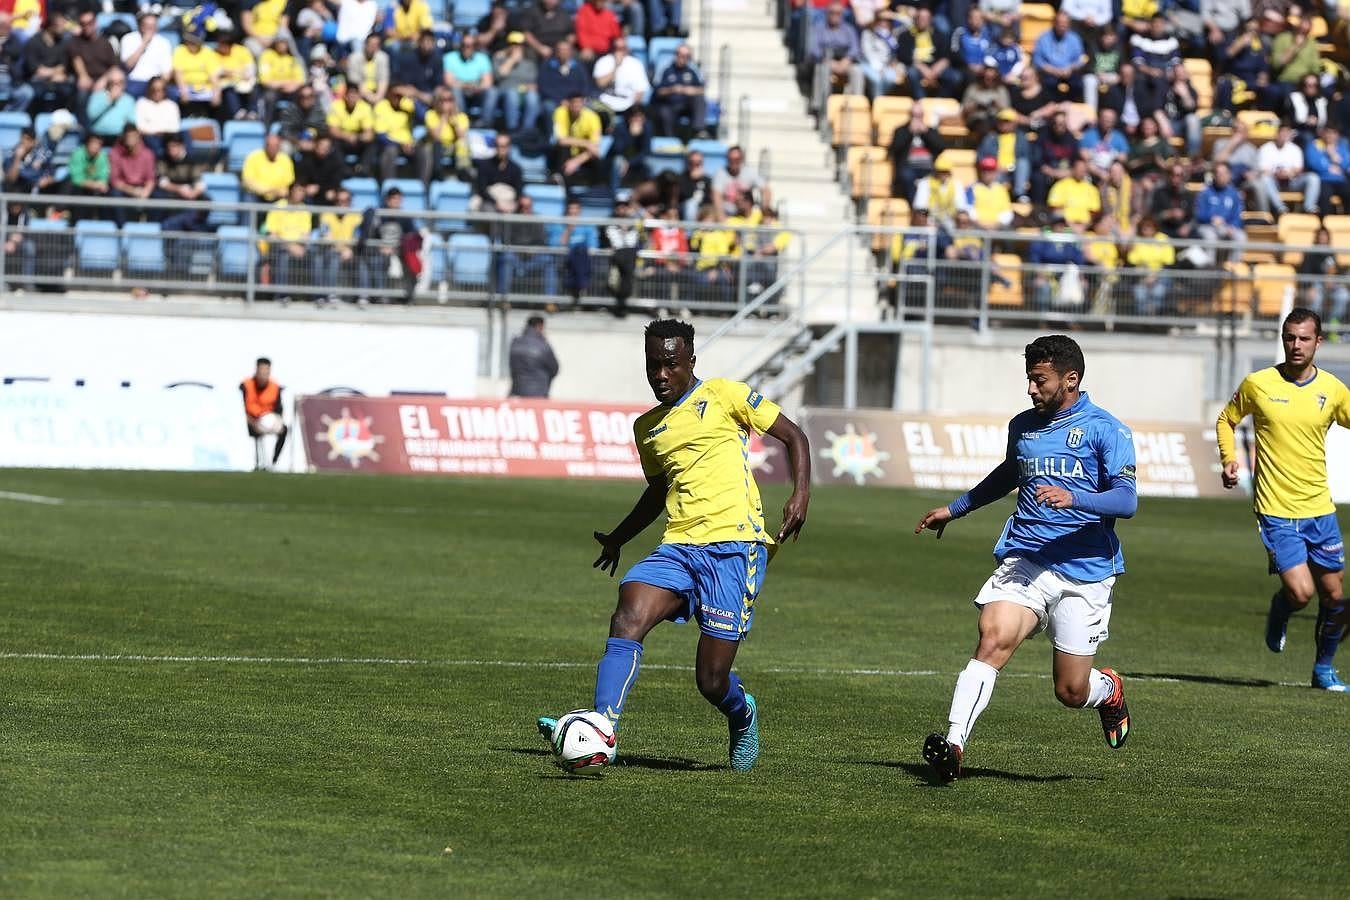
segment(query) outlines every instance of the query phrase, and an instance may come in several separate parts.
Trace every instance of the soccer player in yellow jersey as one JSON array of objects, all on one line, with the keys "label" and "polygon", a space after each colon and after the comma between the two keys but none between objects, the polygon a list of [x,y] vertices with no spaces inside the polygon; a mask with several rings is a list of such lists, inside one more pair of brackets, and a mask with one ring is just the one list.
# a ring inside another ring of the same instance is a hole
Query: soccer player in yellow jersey
[{"label": "soccer player in yellow jersey", "polygon": [[1307,605],[1316,592],[1320,602],[1315,634],[1317,648],[1311,686],[1344,693],[1347,689],[1332,664],[1345,627],[1342,581],[1344,547],[1328,485],[1324,437],[1333,422],[1350,428],[1350,392],[1340,380],[1314,365],[1315,354],[1323,339],[1320,317],[1309,309],[1295,308],[1282,324],[1283,363],[1248,375],[1219,416],[1216,427],[1224,487],[1231,489],[1239,483],[1234,429],[1248,414],[1253,417],[1256,437],[1255,506],[1261,538],[1269,554],[1271,573],[1280,575],[1282,585],[1272,598],[1266,629],[1266,644],[1274,653],[1283,651],[1289,615]]},{"label": "soccer player in yellow jersey", "polygon": [[[598,667],[593,706],[616,724],[638,673],[645,637],[661,620],[698,621],[700,633],[696,661],[696,681],[701,694],[727,717],[730,733],[729,761],[735,771],[749,771],[760,755],[757,704],[731,670],[740,642],[750,629],[775,537],[766,531],[759,492],[748,462],[748,432],[767,433],[786,444],[794,485],[775,541],[795,540],[806,519],[810,488],[810,456],[807,437],[777,406],[744,383],[721,379],[699,380],[694,373],[694,328],[677,320],[651,321],[645,332],[646,374],[659,405],[634,421],[635,440],[648,485],[630,513],[611,533],[594,533],[602,549],[594,567],[615,574],[623,547],[666,511],[668,523],[661,545],[624,575],[604,655]],[[550,740],[556,723],[552,718],[539,718],[539,731]]]}]

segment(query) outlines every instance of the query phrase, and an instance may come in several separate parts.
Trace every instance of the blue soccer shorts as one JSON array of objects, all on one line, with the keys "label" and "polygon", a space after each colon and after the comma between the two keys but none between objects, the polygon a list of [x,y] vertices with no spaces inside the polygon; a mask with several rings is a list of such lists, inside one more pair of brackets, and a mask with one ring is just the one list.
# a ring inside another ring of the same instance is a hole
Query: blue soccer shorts
[{"label": "blue soccer shorts", "polygon": [[1336,515],[1332,513],[1318,517],[1295,519],[1257,514],[1259,533],[1270,558],[1270,573],[1279,574],[1299,565],[1309,562],[1326,570],[1339,571],[1344,568],[1345,560],[1344,547]]},{"label": "blue soccer shorts", "polygon": [[621,584],[636,582],[669,590],[684,599],[686,605],[668,618],[679,624],[695,618],[702,633],[723,640],[738,641],[751,629],[754,616],[754,605],[763,583],[769,557],[768,547],[758,542],[720,542],[706,545],[662,544],[648,556],[633,566],[623,577]]}]

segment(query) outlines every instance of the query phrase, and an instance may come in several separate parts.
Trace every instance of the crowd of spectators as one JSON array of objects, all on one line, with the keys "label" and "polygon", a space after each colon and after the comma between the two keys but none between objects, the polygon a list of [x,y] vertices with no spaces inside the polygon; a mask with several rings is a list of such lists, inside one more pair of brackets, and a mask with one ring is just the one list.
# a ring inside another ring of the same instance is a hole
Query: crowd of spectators
[{"label": "crowd of spectators", "polygon": [[[1350,4],[1328,0],[1063,0],[1053,6],[1004,0],[794,0],[789,6],[787,39],[799,67],[801,87],[822,119],[832,93],[910,97],[913,109],[885,147],[891,167],[891,195],[910,202],[912,223],[937,226],[936,249],[919,236],[893,242],[888,261],[897,271],[935,252],[939,259],[966,260],[979,253],[951,236],[963,221],[986,231],[1019,227],[1044,232],[1040,241],[1015,245],[1026,261],[1041,270],[1025,282],[1029,303],[1046,308],[1068,292],[1080,303],[1097,283],[1120,288],[1137,313],[1149,315],[1170,309],[1173,269],[1209,269],[1244,258],[1241,249],[1172,245],[1185,238],[1242,243],[1253,225],[1276,226],[1288,214],[1350,215],[1350,90]],[[1347,291],[1325,279],[1342,273],[1334,253],[1309,253],[1300,265],[1311,304],[1334,301],[1327,318],[1343,319]],[[1065,288],[1054,273],[1072,265],[1095,268],[1094,284]],[[1127,266],[1134,270],[1128,282],[1101,272]]]}]

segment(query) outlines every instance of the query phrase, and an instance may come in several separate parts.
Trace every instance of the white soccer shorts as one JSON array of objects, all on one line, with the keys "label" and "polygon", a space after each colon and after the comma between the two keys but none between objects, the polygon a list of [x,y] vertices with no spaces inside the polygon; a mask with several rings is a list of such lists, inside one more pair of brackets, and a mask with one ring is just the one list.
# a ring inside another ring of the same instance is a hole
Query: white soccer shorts
[{"label": "white soccer shorts", "polygon": [[980,608],[993,601],[1009,601],[1030,609],[1037,615],[1038,624],[1032,636],[1045,630],[1055,650],[1074,655],[1092,656],[1108,637],[1114,576],[1099,582],[1081,582],[1060,574],[1021,557],[1008,556],[984,584],[973,602]]}]

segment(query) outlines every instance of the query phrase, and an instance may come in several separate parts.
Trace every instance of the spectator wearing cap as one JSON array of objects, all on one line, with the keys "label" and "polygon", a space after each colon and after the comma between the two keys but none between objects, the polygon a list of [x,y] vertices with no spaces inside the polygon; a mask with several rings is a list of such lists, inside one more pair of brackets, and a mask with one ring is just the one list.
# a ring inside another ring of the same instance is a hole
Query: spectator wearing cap
[{"label": "spectator wearing cap", "polygon": [[293,55],[289,41],[278,37],[269,48],[263,52],[258,61],[258,79],[262,94],[264,116],[267,121],[273,120],[281,103],[293,104],[302,87],[306,86],[308,80],[300,61]]},{"label": "spectator wearing cap", "polygon": [[1014,218],[1011,196],[1006,185],[999,181],[999,164],[994,156],[981,156],[977,164],[977,182],[968,189],[966,206],[975,224],[984,229],[992,230],[1006,228],[1011,225]]},{"label": "spectator wearing cap", "polygon": [[1319,131],[1316,139],[1309,141],[1305,148],[1305,163],[1309,171],[1317,175],[1320,179],[1322,192],[1321,207],[1330,210],[1332,197],[1340,197],[1343,212],[1350,211],[1350,141],[1343,136],[1341,129],[1332,124],[1326,124]]},{"label": "spectator wearing cap", "polygon": [[423,33],[431,31],[434,21],[427,0],[399,0],[393,6],[386,34],[387,39],[393,44],[404,45],[399,49],[405,49],[415,43]]},{"label": "spectator wearing cap", "polygon": [[878,14],[861,33],[859,40],[859,65],[867,86],[869,96],[874,98],[888,94],[892,88],[906,80],[905,68],[897,62],[898,37],[893,27],[893,17],[889,14]]},{"label": "spectator wearing cap", "polygon": [[[146,87],[146,94],[135,102],[135,124],[143,139],[157,155],[162,151],[164,138],[171,134],[179,133],[181,126],[181,112],[178,104],[168,99],[166,82],[163,78],[155,77]],[[120,133],[115,137],[120,139]]]},{"label": "spectator wearing cap", "polygon": [[577,11],[575,18],[576,47],[579,58],[590,63],[599,57],[611,52],[614,43],[623,33],[618,18],[608,5],[608,0],[586,0]]},{"label": "spectator wearing cap", "polygon": [[290,39],[290,18],[287,12],[288,0],[258,0],[240,13],[240,25],[245,37],[244,42],[247,48],[256,56],[261,54],[265,48],[270,47],[278,36]]},{"label": "spectator wearing cap", "polygon": [[136,119],[136,102],[126,93],[126,76],[119,68],[105,74],[101,88],[93,92],[86,108],[85,131],[98,134],[106,140],[115,140],[129,123],[134,123]]},{"label": "spectator wearing cap", "polygon": [[78,30],[67,38],[66,45],[76,83],[77,99],[77,113],[84,110],[92,93],[103,88],[107,76],[116,67],[120,71],[118,54],[109,40],[98,31],[96,14],[90,8],[80,11],[77,18]]},{"label": "spectator wearing cap", "polygon": [[860,49],[856,27],[844,20],[842,4],[836,0],[827,6],[824,19],[816,23],[810,32],[807,56],[807,72],[811,83],[812,109],[824,110],[827,95],[835,92],[862,93],[862,72],[857,67],[860,57]]},{"label": "spectator wearing cap", "polygon": [[[135,201],[148,199],[154,191],[157,179],[155,155],[142,139],[140,132],[134,125],[128,125],[118,141],[111,149],[109,155],[109,170],[110,196],[127,198]],[[130,212],[127,206],[119,206],[114,210],[119,227],[128,220]],[[134,201],[130,206],[135,208]]]},{"label": "spectator wearing cap", "polygon": [[745,162],[745,150],[739,145],[734,145],[727,150],[726,165],[713,176],[712,187],[715,194],[721,199],[724,216],[734,214],[739,196],[748,196],[761,207],[770,208],[773,204],[773,193],[770,185],[759,171]]},{"label": "spectator wearing cap", "polygon": [[957,210],[969,211],[969,198],[966,186],[958,183],[953,174],[950,158],[945,154],[939,154],[933,162],[933,169],[929,176],[918,181],[912,204],[914,208],[926,210],[936,226],[948,229],[954,228]]},{"label": "spectator wearing cap", "polygon": [[[563,41],[571,42],[575,29],[572,13],[560,6],[559,0],[538,0],[517,14],[513,27],[524,34],[527,46],[538,61],[547,61],[555,57],[557,45]],[[564,100],[566,96],[557,98],[557,102]]]},{"label": "spectator wearing cap", "polygon": [[296,165],[296,180],[305,186],[307,201],[319,205],[328,205],[334,202],[340,189],[341,183],[347,175],[347,168],[341,155],[335,151],[332,138],[324,131],[307,130],[302,133],[300,143],[311,145],[302,151]]},{"label": "spectator wearing cap", "polygon": [[966,88],[962,97],[961,109],[964,120],[974,140],[978,142],[993,128],[999,112],[1010,107],[1011,99],[1008,89],[1001,81],[996,63],[992,57],[988,57],[973,81]]},{"label": "spectator wearing cap", "polygon": [[1087,160],[1078,156],[1072,162],[1069,174],[1055,182],[1049,192],[1046,203],[1052,211],[1060,214],[1069,225],[1079,232],[1083,231],[1101,207],[1100,192],[1089,176]]},{"label": "spectator wearing cap", "polygon": [[[271,269],[271,282],[274,294],[279,302],[286,303],[292,300],[287,288],[296,284],[313,284],[313,274],[304,271],[311,236],[314,229],[313,217],[305,203],[304,186],[297,182],[290,186],[285,198],[277,201],[265,217],[263,228],[267,240],[259,242]],[[292,267],[299,271],[299,278],[292,278]]]},{"label": "spectator wearing cap", "polygon": [[453,93],[446,88],[439,87],[430,108],[426,111],[423,122],[426,132],[422,145],[418,150],[418,175],[429,191],[432,181],[458,174],[466,178],[473,172],[473,166],[468,141],[470,126],[468,115],[457,108]]},{"label": "spectator wearing cap", "polygon": [[358,49],[347,57],[346,74],[349,89],[353,88],[359,93],[360,97],[372,106],[384,99],[388,92],[390,83],[390,57],[382,47],[382,39],[379,32],[371,32],[363,38]]},{"label": "spectator wearing cap", "polygon": [[444,55],[444,83],[454,94],[458,108],[472,115],[474,107],[480,111],[478,123],[481,127],[490,128],[493,123],[485,119],[485,115],[492,115],[496,105],[496,95],[490,58],[478,48],[476,35],[466,34],[461,37],[460,47]]},{"label": "spectator wearing cap", "polygon": [[365,43],[370,35],[380,36],[378,25],[381,10],[377,0],[339,0],[335,40],[341,50],[338,54],[339,58],[345,52],[354,52]]},{"label": "spectator wearing cap", "polygon": [[208,212],[204,203],[209,202],[203,177],[204,165],[192,160],[188,153],[185,141],[180,135],[172,135],[166,140],[164,157],[157,162],[156,185],[152,198],[158,199],[182,201],[183,207],[171,211],[161,219],[162,230],[166,232],[189,232],[203,230]]},{"label": "spectator wearing cap", "polygon": [[994,44],[993,34],[986,23],[983,11],[977,6],[971,6],[967,12],[965,24],[956,29],[951,39],[951,56],[957,69],[968,83],[978,79],[984,69],[997,64],[992,59]]},{"label": "spectator wearing cap", "polygon": [[[523,32],[513,31],[506,36],[506,47],[493,55],[493,74],[505,124],[508,131],[514,132],[523,127],[534,129],[538,127],[540,104],[538,89],[538,64],[526,51]],[[485,110],[483,118],[489,122],[494,118],[494,112]]]},{"label": "spectator wearing cap", "polygon": [[174,85],[169,97],[177,100],[183,113],[189,116],[215,117],[220,101],[218,82],[218,61],[213,50],[205,47],[201,34],[193,30],[183,32],[181,44],[175,48],[172,56]]},{"label": "spectator wearing cap", "polygon": [[1024,131],[1018,127],[1017,114],[1013,109],[1002,109],[995,118],[995,131],[984,136],[977,148],[977,158],[993,160],[998,181],[1009,187],[1010,191],[1022,202],[1029,202],[1031,190],[1030,178],[1031,168],[1031,147]]},{"label": "spectator wearing cap", "polygon": [[1083,94],[1082,74],[1089,60],[1082,39],[1070,28],[1070,17],[1062,10],[1056,14],[1052,28],[1043,33],[1036,41],[1033,53],[1033,65],[1040,75],[1045,89],[1053,95],[1062,94],[1071,101],[1081,101]]},{"label": "spectator wearing cap", "polygon": [[66,45],[65,27],[67,22],[64,13],[59,10],[51,10],[48,15],[43,29],[24,45],[23,55],[28,81],[34,89],[36,110],[48,110],[69,107],[75,99],[75,82]]},{"label": "spectator wearing cap", "polygon": [[1104,180],[1112,163],[1118,161],[1124,161],[1131,151],[1126,135],[1117,126],[1117,116],[1114,110],[1105,107],[1098,114],[1097,123],[1084,131],[1079,141],[1079,155],[1088,162],[1088,170],[1092,177],[1099,181]]},{"label": "spectator wearing cap", "polygon": [[256,116],[255,97],[258,80],[258,68],[253,55],[238,39],[233,30],[227,29],[218,34],[215,52],[217,68],[217,85],[220,92],[220,113],[226,120]]},{"label": "spectator wearing cap", "polygon": [[1318,43],[1311,35],[1312,19],[1309,14],[1288,22],[1293,28],[1283,27],[1270,43],[1269,59],[1275,80],[1285,93],[1289,92],[1307,75],[1321,76],[1322,64]]},{"label": "spectator wearing cap", "polygon": [[395,97],[391,95],[376,105],[373,110],[373,123],[378,149],[379,178],[384,182],[399,176],[400,159],[412,162],[415,157],[415,142],[413,136],[413,127],[416,122],[416,107],[412,99]]},{"label": "spectator wearing cap", "polygon": [[600,90],[599,101],[613,113],[621,115],[628,113],[633,107],[642,105],[651,94],[651,86],[644,64],[630,53],[627,38],[621,35],[613,41],[612,52],[596,60],[592,74],[595,85]]},{"label": "spectator wearing cap", "polygon": [[[76,196],[95,197],[106,197],[110,190],[109,157],[104,145],[104,138],[99,134],[91,131],[86,133],[82,144],[74,150],[69,160],[69,182],[71,190]],[[101,211],[97,208],[89,209],[77,206],[71,209],[72,218],[99,218]]]},{"label": "spectator wearing cap", "polygon": [[413,100],[425,109],[432,106],[434,96],[444,82],[444,70],[443,55],[439,52],[434,32],[427,30],[419,34],[414,45],[408,46],[394,56],[392,63],[393,94]]},{"label": "spectator wearing cap", "polygon": [[961,79],[960,74],[951,67],[949,37],[934,23],[932,11],[925,6],[915,9],[911,26],[901,31],[897,40],[897,60],[907,68],[910,93],[917,101],[931,94],[953,95]]},{"label": "spectator wearing cap", "polygon": [[494,140],[494,155],[477,163],[474,181],[474,194],[470,202],[470,208],[475,211],[483,209],[506,213],[516,209],[516,201],[523,192],[524,178],[520,166],[511,159],[512,140],[509,134],[499,131]]},{"label": "spectator wearing cap", "polygon": [[673,61],[663,71],[656,87],[651,106],[657,121],[657,125],[660,135],[675,136],[680,118],[688,118],[690,133],[699,137],[706,137],[706,88],[703,78],[691,60],[692,53],[689,45],[682,43],[677,47]]},{"label": "spectator wearing cap", "polygon": [[166,79],[172,74],[172,62],[173,48],[165,37],[158,33],[158,15],[144,10],[137,18],[138,30],[122,37],[119,46],[119,53],[128,77],[128,93],[137,98],[144,97],[153,78]]},{"label": "spectator wearing cap", "polygon": [[271,133],[265,137],[263,146],[251,152],[245,159],[241,176],[241,187],[249,194],[263,202],[276,202],[285,198],[291,186],[296,181],[293,159],[281,152],[281,138],[279,134]]},{"label": "spectator wearing cap", "polygon": [[554,112],[554,137],[555,141],[553,171],[569,189],[574,185],[588,185],[598,183],[604,176],[600,147],[603,128],[599,115],[585,106],[583,97],[576,94]]},{"label": "spectator wearing cap", "polygon": [[1275,140],[1262,145],[1258,153],[1258,164],[1260,179],[1258,183],[1257,200],[1263,211],[1272,212],[1278,217],[1289,211],[1280,196],[1281,190],[1302,191],[1304,213],[1318,213],[1320,198],[1320,179],[1317,174],[1306,170],[1303,150],[1292,139],[1294,130],[1288,123],[1280,123]]},{"label": "spectator wearing cap", "polygon": [[912,200],[918,178],[930,170],[932,162],[945,148],[945,143],[937,132],[926,120],[922,102],[915,102],[911,112],[911,118],[895,129],[888,151],[888,158],[892,165],[892,196]]},{"label": "spectator wearing cap", "polygon": [[592,91],[592,84],[588,67],[574,58],[574,47],[569,37],[556,42],[551,56],[544,61],[539,76],[539,88],[542,119],[552,123],[557,109],[572,96],[589,96]]},{"label": "spectator wearing cap", "polygon": [[341,83],[334,88],[335,96],[333,105],[328,111],[326,119],[328,130],[339,152],[345,156],[355,157],[363,173],[372,174],[374,170],[375,155],[373,110],[355,89]]},{"label": "spectator wearing cap", "polygon": [[279,131],[284,141],[295,147],[302,143],[302,134],[307,131],[317,133],[327,129],[326,115],[318,102],[316,91],[312,85],[305,84],[294,94],[294,101],[283,106],[278,116]]}]

